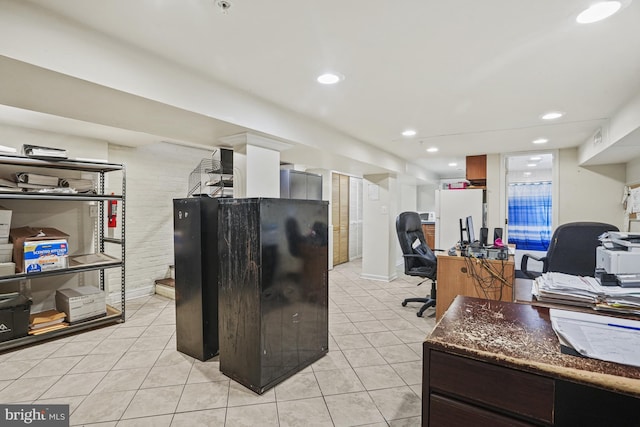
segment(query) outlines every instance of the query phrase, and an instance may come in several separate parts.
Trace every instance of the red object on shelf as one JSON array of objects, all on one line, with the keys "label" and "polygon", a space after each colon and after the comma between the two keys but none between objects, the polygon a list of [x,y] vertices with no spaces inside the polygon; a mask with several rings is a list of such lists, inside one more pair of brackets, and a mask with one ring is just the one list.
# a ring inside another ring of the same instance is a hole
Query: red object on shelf
[{"label": "red object on shelf", "polygon": [[[108,201],[108,211],[107,215],[108,219],[108,227],[111,228],[116,228],[117,222],[117,199],[113,199]],[[112,195],[114,194],[113,192]]]}]

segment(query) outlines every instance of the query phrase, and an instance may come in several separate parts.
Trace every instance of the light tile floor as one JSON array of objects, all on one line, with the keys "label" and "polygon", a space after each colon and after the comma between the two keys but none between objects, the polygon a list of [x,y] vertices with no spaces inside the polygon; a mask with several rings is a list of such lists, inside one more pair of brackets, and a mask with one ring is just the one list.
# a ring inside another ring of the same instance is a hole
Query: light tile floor
[{"label": "light tile floor", "polygon": [[421,402],[422,341],[434,326],[433,309],[428,310],[422,319],[415,316],[419,303],[401,307],[401,300],[410,296],[422,296],[429,291],[429,282],[417,287],[418,279],[402,275],[391,283],[361,279],[361,262],[356,261],[335,267],[329,274],[329,354],[262,395],[258,395],[221,374],[217,357],[207,362],[201,362],[176,351],[174,301],[158,295],[127,301],[127,322],[0,354],[0,403],[61,403],[70,405],[71,425],[98,426],[232,426],[387,426],[420,426]]}]

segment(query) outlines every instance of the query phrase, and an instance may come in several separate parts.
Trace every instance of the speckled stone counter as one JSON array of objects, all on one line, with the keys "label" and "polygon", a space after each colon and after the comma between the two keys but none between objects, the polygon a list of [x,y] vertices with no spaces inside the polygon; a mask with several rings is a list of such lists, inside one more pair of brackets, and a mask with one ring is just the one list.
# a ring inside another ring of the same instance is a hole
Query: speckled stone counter
[{"label": "speckled stone counter", "polygon": [[[640,368],[564,354],[560,350],[560,345],[549,320],[548,308],[458,296],[424,344],[423,399],[423,425],[438,425],[447,414],[457,413],[456,419],[472,422],[466,425],[535,425],[640,425]],[[619,418],[599,418],[591,412],[616,411]],[[485,416],[487,423],[478,422],[479,412]],[[450,423],[448,417],[446,425],[465,425]],[[624,418],[628,411],[631,418]]]}]

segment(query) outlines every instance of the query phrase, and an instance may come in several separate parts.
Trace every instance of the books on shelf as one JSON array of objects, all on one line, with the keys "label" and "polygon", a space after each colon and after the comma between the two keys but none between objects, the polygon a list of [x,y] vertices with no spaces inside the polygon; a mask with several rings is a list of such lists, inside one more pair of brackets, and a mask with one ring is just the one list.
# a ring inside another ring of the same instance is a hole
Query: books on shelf
[{"label": "books on shelf", "polygon": [[24,144],[23,147],[23,152],[25,156],[39,158],[64,159],[68,158],[67,157],[67,152],[65,149],[61,149],[55,148]]}]

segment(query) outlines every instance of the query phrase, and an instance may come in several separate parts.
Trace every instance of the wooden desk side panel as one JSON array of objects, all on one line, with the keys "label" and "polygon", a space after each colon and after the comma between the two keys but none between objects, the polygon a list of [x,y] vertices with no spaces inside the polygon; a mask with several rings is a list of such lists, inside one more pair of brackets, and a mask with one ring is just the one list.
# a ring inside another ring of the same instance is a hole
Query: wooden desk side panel
[{"label": "wooden desk side panel", "polygon": [[[492,260],[486,260],[499,272],[503,271],[504,277],[512,286],[502,286],[502,293],[497,289],[490,290],[485,294],[467,270],[468,261],[474,263],[475,270],[482,279],[491,277],[490,273],[482,267],[479,260],[472,258],[467,258],[459,256],[438,256],[436,312],[436,320],[440,319],[458,294],[473,297],[513,302],[514,264],[512,257],[508,261]],[[500,282],[495,278],[493,283],[496,285]]]}]

